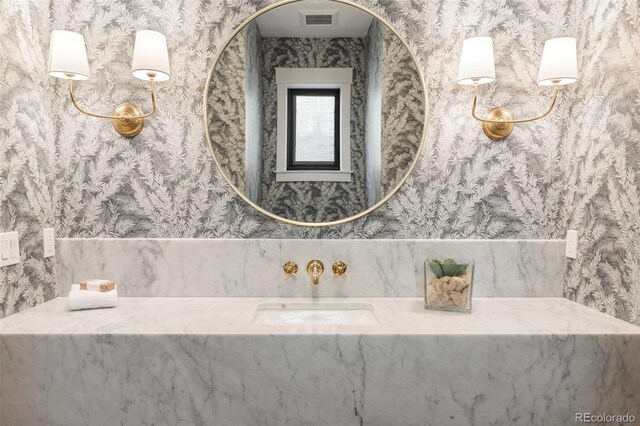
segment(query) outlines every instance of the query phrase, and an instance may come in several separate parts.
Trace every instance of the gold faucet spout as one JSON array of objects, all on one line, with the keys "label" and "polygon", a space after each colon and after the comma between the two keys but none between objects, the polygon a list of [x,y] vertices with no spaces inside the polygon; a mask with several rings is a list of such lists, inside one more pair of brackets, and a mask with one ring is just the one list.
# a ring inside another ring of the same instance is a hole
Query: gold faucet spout
[{"label": "gold faucet spout", "polygon": [[324,266],[322,262],[318,260],[311,260],[307,265],[307,271],[309,275],[310,275],[312,279],[312,283],[314,286],[319,284],[319,279],[324,270]]}]

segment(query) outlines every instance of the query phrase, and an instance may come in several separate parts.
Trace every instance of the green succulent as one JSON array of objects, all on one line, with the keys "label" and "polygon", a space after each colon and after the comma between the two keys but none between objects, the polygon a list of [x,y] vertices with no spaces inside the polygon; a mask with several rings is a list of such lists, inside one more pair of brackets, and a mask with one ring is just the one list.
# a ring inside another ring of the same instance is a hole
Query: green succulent
[{"label": "green succulent", "polygon": [[434,274],[437,278],[441,278],[445,276],[462,276],[466,271],[468,267],[469,263],[457,263],[452,259],[448,259],[441,261],[437,259],[433,259],[433,260],[429,262],[429,267]]}]

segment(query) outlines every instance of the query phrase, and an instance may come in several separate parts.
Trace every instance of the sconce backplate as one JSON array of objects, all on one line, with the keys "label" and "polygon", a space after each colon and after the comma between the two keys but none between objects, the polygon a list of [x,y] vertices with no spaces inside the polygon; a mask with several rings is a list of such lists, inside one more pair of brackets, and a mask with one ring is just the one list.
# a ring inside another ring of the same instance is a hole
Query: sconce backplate
[{"label": "sconce backplate", "polygon": [[[514,123],[497,123],[483,122],[482,127],[486,136],[495,141],[503,140],[511,134],[514,127]],[[495,120],[499,121],[504,120],[513,120],[513,116],[509,110],[501,107],[497,107],[490,110],[485,119],[490,120]]]},{"label": "sconce backplate", "polygon": [[131,138],[139,134],[142,130],[144,126],[144,118],[136,118],[132,119],[127,117],[142,115],[144,114],[139,107],[131,103],[125,103],[120,105],[114,110],[113,115],[121,117],[118,119],[112,119],[113,126],[118,133],[125,137]]}]

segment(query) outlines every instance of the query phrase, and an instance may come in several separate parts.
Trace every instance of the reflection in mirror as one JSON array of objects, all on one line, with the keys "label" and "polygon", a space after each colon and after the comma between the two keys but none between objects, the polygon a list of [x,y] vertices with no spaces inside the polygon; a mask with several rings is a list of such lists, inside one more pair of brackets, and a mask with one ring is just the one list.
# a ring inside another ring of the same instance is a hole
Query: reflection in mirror
[{"label": "reflection in mirror", "polygon": [[321,0],[302,1],[277,6],[252,20],[234,36],[216,61],[207,91],[207,124],[213,155],[226,178],[249,201],[271,214],[287,220],[314,224],[345,220],[375,206],[392,193],[406,178],[420,150],[424,128],[425,98],[421,77],[414,59],[402,41],[385,24],[359,8],[342,2]]}]

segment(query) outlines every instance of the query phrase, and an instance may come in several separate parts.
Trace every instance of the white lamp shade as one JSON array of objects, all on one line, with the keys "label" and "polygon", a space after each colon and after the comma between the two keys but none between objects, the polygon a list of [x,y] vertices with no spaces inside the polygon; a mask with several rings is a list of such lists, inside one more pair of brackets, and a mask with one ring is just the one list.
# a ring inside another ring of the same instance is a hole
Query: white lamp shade
[{"label": "white lamp shade", "polygon": [[571,84],[577,82],[577,66],[576,39],[571,37],[565,37],[550,39],[545,43],[541,60],[538,77],[538,85],[548,86],[556,84],[561,85]]},{"label": "white lamp shade", "polygon": [[53,30],[51,34],[49,56],[49,75],[56,78],[76,80],[86,80],[90,78],[90,73],[84,38],[81,34],[75,32],[59,30]]},{"label": "white lamp shade", "polygon": [[458,84],[464,85],[483,84],[492,83],[495,79],[495,74],[494,59],[492,39],[489,37],[475,37],[464,40],[460,60],[458,74]]},{"label": "white lamp shade", "polygon": [[132,65],[132,75],[137,78],[143,80],[165,81],[170,79],[170,70],[168,54],[165,36],[159,32],[148,30],[137,31],[135,41]]}]

